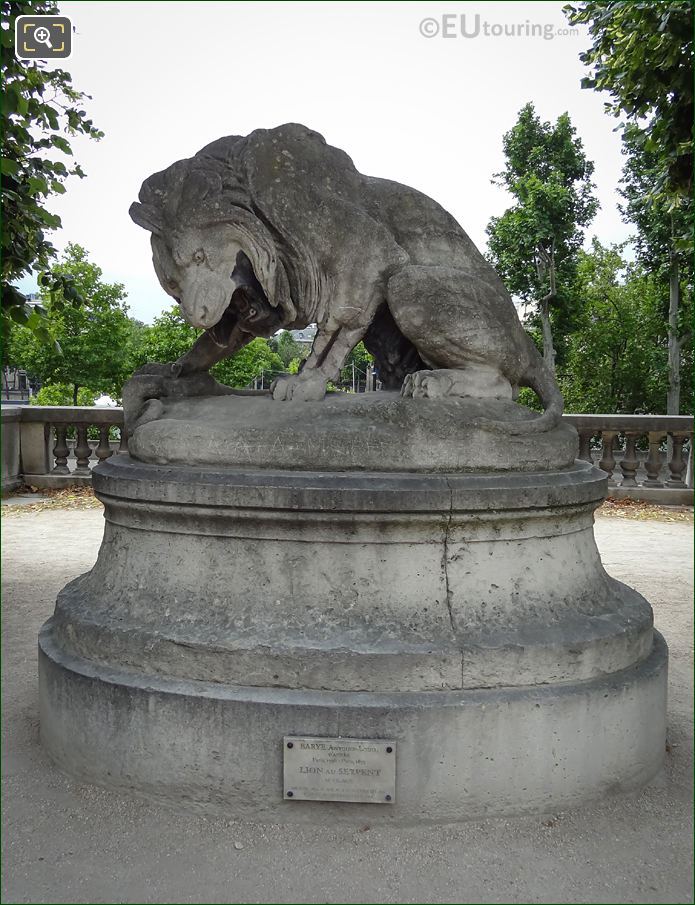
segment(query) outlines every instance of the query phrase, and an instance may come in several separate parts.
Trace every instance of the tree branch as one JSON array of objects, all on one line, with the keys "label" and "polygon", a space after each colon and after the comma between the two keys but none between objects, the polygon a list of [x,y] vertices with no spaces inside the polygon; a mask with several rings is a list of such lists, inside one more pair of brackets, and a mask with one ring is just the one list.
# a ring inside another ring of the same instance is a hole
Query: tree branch
[{"label": "tree branch", "polygon": [[689,330],[684,333],[676,341],[679,350],[688,342],[689,342],[692,337],[692,332],[693,331]]}]

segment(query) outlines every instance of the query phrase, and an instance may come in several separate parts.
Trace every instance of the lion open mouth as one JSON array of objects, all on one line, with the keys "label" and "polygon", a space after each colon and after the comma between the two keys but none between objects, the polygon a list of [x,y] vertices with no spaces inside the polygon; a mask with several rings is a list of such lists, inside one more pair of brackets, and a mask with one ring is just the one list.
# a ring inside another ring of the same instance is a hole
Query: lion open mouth
[{"label": "lion open mouth", "polygon": [[270,302],[260,282],[255,275],[251,262],[246,254],[240,250],[237,256],[236,265],[231,275],[232,280],[236,287],[233,292],[230,303],[217,323],[206,331],[219,346],[228,345],[235,329],[254,336],[269,336],[282,326],[281,314]]}]

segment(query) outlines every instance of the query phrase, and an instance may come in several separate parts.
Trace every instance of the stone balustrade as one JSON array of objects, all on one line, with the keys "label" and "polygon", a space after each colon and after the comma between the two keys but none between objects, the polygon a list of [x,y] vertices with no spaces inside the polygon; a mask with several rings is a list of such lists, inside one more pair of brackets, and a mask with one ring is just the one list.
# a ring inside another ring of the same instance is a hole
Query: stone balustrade
[{"label": "stone balustrade", "polygon": [[[2,492],[6,493],[26,483],[40,488],[53,488],[90,482],[92,466],[116,453],[128,451],[122,409],[115,407],[85,407],[13,406],[2,408]],[[637,499],[658,503],[692,505],[693,417],[687,416],[585,414],[563,416],[577,429],[579,436],[579,458],[593,463],[609,474],[609,492],[612,497]],[[98,429],[98,439],[89,439],[88,428]],[[111,428],[117,429],[121,440],[110,440]]]},{"label": "stone balustrade", "polygon": [[609,496],[618,499],[632,498],[650,502],[692,505],[693,418],[689,416],[586,414],[564,415],[567,421],[575,426],[579,435],[579,458],[595,464],[609,475]]},{"label": "stone balustrade", "polygon": [[[29,406],[14,406],[2,409],[3,447],[2,486],[3,493],[25,484],[43,489],[60,487],[91,482],[91,467],[116,453],[127,451],[127,439],[123,423],[123,410],[117,407]],[[111,428],[115,427],[120,439],[110,440]],[[90,428],[98,430],[98,439],[89,439]],[[9,427],[10,437],[5,433]]]}]

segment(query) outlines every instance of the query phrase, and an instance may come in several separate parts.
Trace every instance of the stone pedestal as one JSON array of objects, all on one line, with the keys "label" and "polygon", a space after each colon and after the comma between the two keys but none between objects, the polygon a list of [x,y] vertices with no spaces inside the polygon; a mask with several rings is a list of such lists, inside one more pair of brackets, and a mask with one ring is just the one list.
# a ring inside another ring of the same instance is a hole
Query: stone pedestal
[{"label": "stone pedestal", "polygon": [[[447,820],[558,809],[647,782],[661,767],[665,740],[666,647],[652,627],[651,607],[639,594],[605,574],[593,538],[593,511],[605,496],[606,475],[584,462],[574,462],[576,435],[566,425],[541,438],[509,438],[484,430],[458,402],[450,406],[438,437],[401,428],[420,406],[375,394],[369,403],[353,401],[283,407],[266,400],[211,400],[216,415],[194,427],[199,460],[227,454],[224,466],[182,464],[193,443],[184,403],[135,433],[130,449],[167,464],[114,457],[94,469],[94,489],[105,505],[105,537],[95,568],[66,586],[40,638],[41,734],[49,753],[65,770],[86,779],[234,816],[283,820]],[[283,801],[281,740],[288,735],[394,739],[398,742],[395,803],[386,805]],[[371,442],[362,450],[367,469],[338,470],[342,432],[355,417]],[[275,410],[307,418],[303,425],[263,423],[262,412]],[[264,443],[267,461],[286,468],[253,466]],[[233,446],[231,433],[247,441]],[[427,469],[426,440],[433,452]]]}]

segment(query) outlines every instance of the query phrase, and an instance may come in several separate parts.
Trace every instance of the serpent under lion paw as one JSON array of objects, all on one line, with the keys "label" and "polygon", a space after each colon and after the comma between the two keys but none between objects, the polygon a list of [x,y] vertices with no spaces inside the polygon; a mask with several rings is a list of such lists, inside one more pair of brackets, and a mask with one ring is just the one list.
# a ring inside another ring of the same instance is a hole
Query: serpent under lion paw
[{"label": "serpent under lion paw", "polygon": [[182,398],[194,396],[218,395],[220,384],[207,372],[179,378],[180,369],[177,363],[150,363],[138,369],[125,384],[122,390],[123,409],[126,429],[130,435],[138,427],[150,421],[159,419],[164,411],[163,398]]},{"label": "serpent under lion paw", "polygon": [[285,401],[320,401],[325,397],[326,387],[326,380],[319,374],[306,371],[295,375],[277,377],[271,386],[272,395],[274,400]]}]

